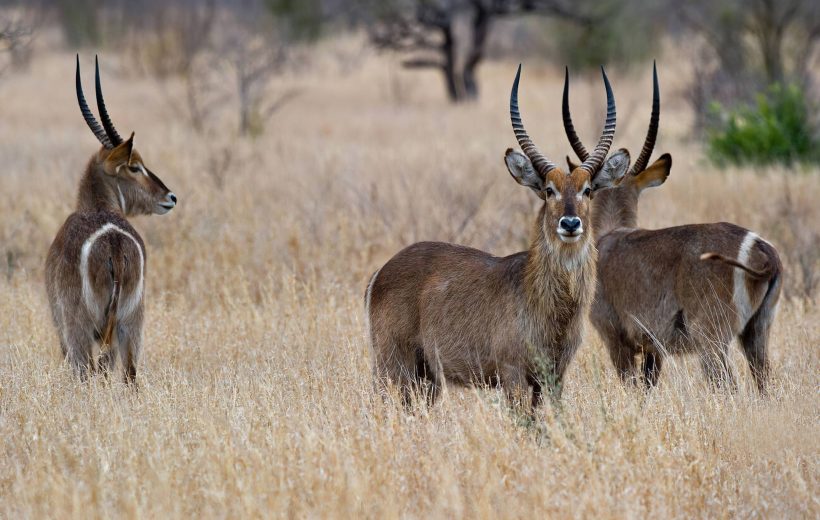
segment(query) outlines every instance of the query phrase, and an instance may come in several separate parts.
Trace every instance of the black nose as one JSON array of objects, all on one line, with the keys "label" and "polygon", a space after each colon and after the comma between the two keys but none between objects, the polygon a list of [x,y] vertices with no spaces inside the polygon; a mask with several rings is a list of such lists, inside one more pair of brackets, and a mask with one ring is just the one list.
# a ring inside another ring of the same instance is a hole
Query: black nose
[{"label": "black nose", "polygon": [[168,196],[172,202],[176,204],[177,202],[177,198],[175,194],[171,193]]},{"label": "black nose", "polygon": [[564,230],[570,233],[575,232],[581,225],[581,219],[578,217],[571,217],[563,216],[559,222],[559,226]]}]

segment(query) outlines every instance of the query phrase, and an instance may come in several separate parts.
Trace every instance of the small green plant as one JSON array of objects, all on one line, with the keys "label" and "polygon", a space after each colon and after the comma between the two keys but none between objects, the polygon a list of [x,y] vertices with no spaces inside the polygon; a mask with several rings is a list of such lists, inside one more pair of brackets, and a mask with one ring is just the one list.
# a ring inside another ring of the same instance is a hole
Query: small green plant
[{"label": "small green plant", "polygon": [[796,86],[775,84],[764,94],[759,94],[754,105],[741,106],[735,109],[727,109],[718,103],[713,103],[710,110],[713,122],[708,133],[708,153],[717,164],[781,164],[790,165],[796,162],[809,163],[820,163],[820,140],[811,120],[812,109],[802,90]]}]

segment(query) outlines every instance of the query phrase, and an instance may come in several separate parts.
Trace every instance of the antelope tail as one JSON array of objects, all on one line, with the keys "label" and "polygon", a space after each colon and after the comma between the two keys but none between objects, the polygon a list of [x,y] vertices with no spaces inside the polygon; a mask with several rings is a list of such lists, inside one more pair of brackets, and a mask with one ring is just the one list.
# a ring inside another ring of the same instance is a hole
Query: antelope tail
[{"label": "antelope tail", "polygon": [[120,277],[120,269],[115,268],[116,263],[109,259],[109,263],[112,279],[112,291],[109,303],[106,312],[106,321],[103,329],[101,346],[101,350],[105,351],[111,348],[113,341],[116,328],[116,323],[121,286],[119,281]]},{"label": "antelope tail", "polygon": [[768,266],[762,270],[757,270],[734,259],[715,253],[709,252],[701,255],[699,260],[717,260],[732,266],[745,270],[750,275],[756,278],[765,279],[770,278],[773,274],[773,269]]}]

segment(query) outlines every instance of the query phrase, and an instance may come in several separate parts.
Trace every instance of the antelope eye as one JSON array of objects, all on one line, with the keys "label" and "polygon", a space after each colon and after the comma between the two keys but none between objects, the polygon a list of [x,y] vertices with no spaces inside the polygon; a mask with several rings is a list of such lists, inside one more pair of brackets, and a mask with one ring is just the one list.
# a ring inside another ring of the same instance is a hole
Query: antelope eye
[{"label": "antelope eye", "polygon": [[545,190],[546,195],[547,197],[551,197],[554,195],[554,191],[552,188],[548,187]]},{"label": "antelope eye", "polygon": [[584,191],[583,194],[588,197],[591,195],[591,190],[588,186]]},{"label": "antelope eye", "polygon": [[129,164],[128,169],[133,173],[138,173],[140,172],[140,168],[138,166],[130,165]]}]

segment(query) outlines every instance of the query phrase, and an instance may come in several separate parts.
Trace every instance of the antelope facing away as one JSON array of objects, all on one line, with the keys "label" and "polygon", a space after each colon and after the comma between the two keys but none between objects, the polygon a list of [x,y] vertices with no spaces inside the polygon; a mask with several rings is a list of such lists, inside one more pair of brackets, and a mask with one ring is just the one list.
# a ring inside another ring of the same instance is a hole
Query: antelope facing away
[{"label": "antelope facing away", "polygon": [[[647,388],[656,385],[665,356],[689,352],[698,353],[708,379],[715,387],[725,383],[732,389],[736,386],[727,358],[731,338],[738,337],[758,389],[764,393],[769,369],[767,345],[782,282],[782,266],[776,249],[753,232],[730,223],[684,225],[656,230],[639,229],[637,223],[638,198],[644,189],[663,184],[670,173],[672,158],[667,153],[647,167],[657,136],[660,106],[657,72],[653,67],[653,103],[649,127],[643,148],[634,165],[627,170],[630,160],[628,150],[619,150],[608,157],[601,174],[614,179],[614,185],[597,193],[592,209],[592,222],[598,248],[597,289],[591,311],[591,321],[606,344],[612,361],[622,379],[635,381],[636,356],[643,354],[642,372]],[[577,156],[584,160],[589,156],[574,130],[568,109],[568,76],[564,87],[563,110],[565,131]]]},{"label": "antelope facing away", "polygon": [[513,129],[523,153],[507,149],[504,161],[514,180],[533,191],[543,202],[532,229],[530,250],[501,258],[464,246],[434,242],[415,243],[398,253],[371,277],[364,296],[376,384],[391,382],[398,385],[406,405],[413,390],[427,387],[429,403],[434,402],[442,382],[460,385],[500,384],[511,401],[521,403],[531,395],[533,409],[541,401],[542,369],[548,368],[549,389],[559,396],[561,379],[581,340],[583,319],[594,291],[596,252],[589,229],[590,199],[595,186],[607,186],[605,180],[596,177],[613,139],[615,128],[615,102],[609,82],[602,68],[607,97],[607,112],[604,130],[593,153],[579,166],[567,174],[537,150],[524,128],[518,108],[519,67],[511,90],[510,111]]},{"label": "antelope facing away", "polygon": [[76,88],[79,105],[86,122],[102,145],[101,149],[91,157],[80,185],[76,211],[69,216],[53,241],[46,260],[46,286],[53,318],[58,331],[62,353],[84,380],[88,370],[97,368],[94,352],[95,342],[100,346],[99,366],[107,372],[121,356],[125,382],[135,382],[137,361],[141,350],[143,311],[144,279],[147,258],[143,240],[126,218],[131,215],[168,213],[176,204],[177,198],[146,166],[133,144],[134,133],[126,141],[118,134],[108,115],[102,94],[98,64],[95,59],[97,105],[102,125],[98,123],[87,105],[81,85],[79,60],[77,56]]}]

